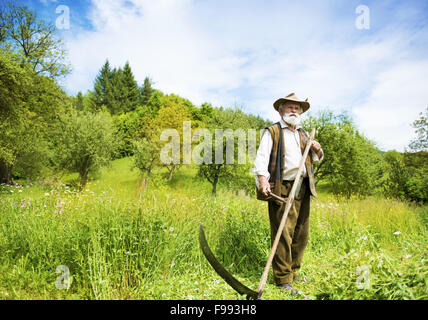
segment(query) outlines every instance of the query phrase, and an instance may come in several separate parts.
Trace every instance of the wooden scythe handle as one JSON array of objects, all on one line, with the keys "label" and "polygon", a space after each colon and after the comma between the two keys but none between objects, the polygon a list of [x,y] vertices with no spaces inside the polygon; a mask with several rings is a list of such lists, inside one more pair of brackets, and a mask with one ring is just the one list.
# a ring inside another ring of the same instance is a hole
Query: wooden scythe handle
[{"label": "wooden scythe handle", "polygon": [[299,180],[303,171],[303,168],[315,135],[315,128],[313,128],[310,137],[303,154],[297,174],[294,181],[293,185],[287,200],[286,200],[271,193],[269,195],[276,199],[281,201],[286,202],[285,210],[274,241],[271,249],[269,257],[260,281],[259,286],[257,290],[258,295],[258,299],[260,299],[265,285],[267,280],[269,270],[279,242],[289,211],[292,205]]}]

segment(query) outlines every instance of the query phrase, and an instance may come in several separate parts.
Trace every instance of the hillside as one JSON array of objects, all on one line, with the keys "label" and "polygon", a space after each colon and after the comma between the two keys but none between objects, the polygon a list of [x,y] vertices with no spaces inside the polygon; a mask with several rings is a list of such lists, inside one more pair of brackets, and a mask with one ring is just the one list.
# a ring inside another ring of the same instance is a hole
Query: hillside
[{"label": "hillside", "polygon": [[[230,272],[250,288],[256,289],[270,250],[269,225],[266,203],[258,201],[253,196],[226,186],[220,181],[216,198],[211,196],[211,184],[196,177],[197,167],[183,166],[168,183],[166,170],[155,172],[147,192],[141,195],[137,193],[138,170],[131,171],[130,157],[114,161],[111,167],[103,169],[99,175],[91,177],[85,190],[81,193],[65,184],[72,185],[78,174],[63,177],[62,182],[26,185],[25,180],[14,186],[0,185],[0,299],[243,299],[218,276],[202,255],[197,239],[199,223],[203,223],[209,243],[217,257]],[[427,299],[428,266],[426,262],[427,242],[426,207],[415,207],[408,203],[388,199],[372,197],[361,199],[340,200],[328,193],[328,188],[322,185],[319,189],[319,198],[312,201],[309,242],[303,261],[301,272],[311,283],[295,287],[303,292],[296,297],[281,292],[275,287],[270,274],[262,299]],[[61,273],[69,270],[71,281],[69,290],[61,290]],[[64,266],[55,272],[58,266]]]}]

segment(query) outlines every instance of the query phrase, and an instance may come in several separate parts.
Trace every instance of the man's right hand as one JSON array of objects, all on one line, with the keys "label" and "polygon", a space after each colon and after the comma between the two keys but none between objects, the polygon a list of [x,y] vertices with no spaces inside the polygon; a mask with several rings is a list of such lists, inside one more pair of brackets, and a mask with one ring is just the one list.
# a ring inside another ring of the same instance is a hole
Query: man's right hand
[{"label": "man's right hand", "polygon": [[259,190],[263,195],[268,196],[271,191],[269,182],[268,181],[265,176],[258,176],[259,182]]}]

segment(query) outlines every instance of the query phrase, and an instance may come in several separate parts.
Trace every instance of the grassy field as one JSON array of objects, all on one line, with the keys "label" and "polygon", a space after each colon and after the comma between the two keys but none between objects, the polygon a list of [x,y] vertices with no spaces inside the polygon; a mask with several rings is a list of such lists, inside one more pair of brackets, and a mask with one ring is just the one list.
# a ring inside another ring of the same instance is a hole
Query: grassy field
[{"label": "grassy field", "polygon": [[[80,193],[67,185],[77,176],[64,177],[62,183],[26,184],[0,187],[0,299],[243,299],[218,276],[205,259],[198,245],[198,227],[203,223],[208,241],[216,256],[229,271],[250,288],[256,289],[270,250],[269,226],[266,203],[258,201],[241,191],[228,189],[220,184],[217,197],[211,197],[210,184],[195,177],[196,167],[182,167],[169,183],[161,172],[154,176],[146,193],[141,196],[135,191],[139,172],[130,170],[131,162],[129,158],[114,161],[112,167],[103,169],[99,176],[90,181],[86,189]],[[321,186],[319,190],[319,198],[312,201],[309,244],[305,252],[301,273],[311,283],[296,286],[303,294],[292,296],[277,289],[270,275],[262,297],[267,299],[428,299],[427,234],[428,208],[394,200],[381,198],[338,200]],[[71,281],[69,289],[59,289],[63,285],[64,267],[56,272],[58,266],[67,266]]]}]

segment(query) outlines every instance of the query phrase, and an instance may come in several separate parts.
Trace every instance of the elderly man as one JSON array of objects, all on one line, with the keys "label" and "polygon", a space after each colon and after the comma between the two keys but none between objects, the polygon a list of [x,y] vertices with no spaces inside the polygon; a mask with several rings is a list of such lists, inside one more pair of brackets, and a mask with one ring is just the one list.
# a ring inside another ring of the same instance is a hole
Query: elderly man
[{"label": "elderly man", "polygon": [[[284,98],[278,99],[273,105],[281,117],[280,121],[266,128],[261,140],[255,161],[255,168],[256,182],[258,190],[257,199],[268,201],[269,216],[271,231],[271,242],[273,243],[285,209],[285,204],[272,199],[268,194],[271,193],[286,198],[290,192],[296,176],[308,138],[307,134],[300,126],[300,115],[309,109],[310,105],[307,100],[301,100],[293,92]],[[292,287],[292,281],[303,281],[296,273],[301,265],[304,250],[307,244],[309,227],[310,195],[316,196],[313,169],[313,162],[323,160],[323,152],[320,144],[314,140],[309,155],[306,160],[302,176],[299,182],[294,201],[287,218],[272,264],[274,279],[277,286],[297,295],[297,290]]]}]

